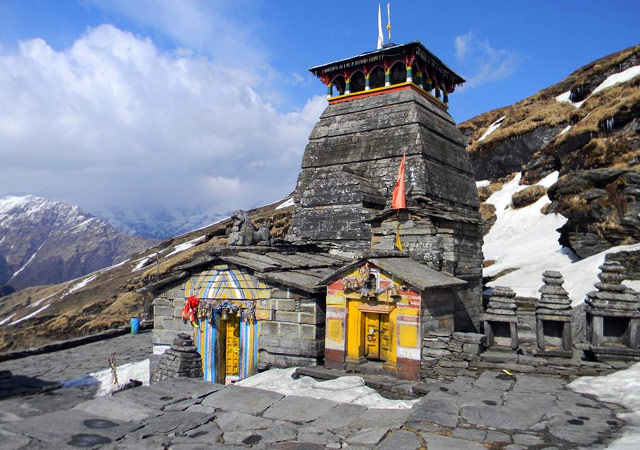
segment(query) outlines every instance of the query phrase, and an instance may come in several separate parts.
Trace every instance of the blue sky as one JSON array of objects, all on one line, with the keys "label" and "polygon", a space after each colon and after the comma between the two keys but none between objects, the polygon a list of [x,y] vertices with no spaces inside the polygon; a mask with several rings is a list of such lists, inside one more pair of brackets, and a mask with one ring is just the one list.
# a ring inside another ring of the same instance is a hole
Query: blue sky
[{"label": "blue sky", "polygon": [[[203,208],[219,212],[240,207],[246,208],[281,198],[293,189],[306,139],[324,105],[325,87],[308,73],[306,68],[375,49],[378,1],[355,1],[336,3],[303,1],[193,0],[80,0],[0,0],[0,180],[0,194],[29,193],[75,202],[91,210],[127,207]],[[629,1],[480,1],[434,2],[391,1],[393,43],[419,40],[468,81],[462,91],[452,94],[450,112],[457,123],[496,107],[509,105],[563,79],[574,70],[595,59],[639,43],[640,3]],[[168,190],[165,176],[182,181]]]}]

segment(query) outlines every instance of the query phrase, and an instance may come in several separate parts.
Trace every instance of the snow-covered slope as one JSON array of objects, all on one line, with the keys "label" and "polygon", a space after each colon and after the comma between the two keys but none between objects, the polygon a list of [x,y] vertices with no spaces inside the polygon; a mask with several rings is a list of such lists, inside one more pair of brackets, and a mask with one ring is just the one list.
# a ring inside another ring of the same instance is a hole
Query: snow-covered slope
[{"label": "snow-covered slope", "polygon": [[148,247],[154,242],[148,239],[119,234],[107,223],[81,210],[74,204],[52,201],[45,198],[30,196],[8,196],[0,198],[0,283],[19,289],[34,285],[58,283],[81,276],[124,259],[130,254]]},{"label": "snow-covered slope", "polygon": [[[564,276],[565,282],[564,287],[569,293],[573,305],[581,303],[588,292],[594,290],[594,283],[598,282],[599,266],[603,263],[606,254],[622,251],[640,250],[640,244],[614,247],[581,260],[569,249],[560,245],[558,241],[561,234],[557,231],[568,220],[559,214],[544,214],[541,209],[551,203],[546,195],[529,205],[521,208],[514,208],[511,202],[514,194],[530,186],[520,185],[521,174],[517,173],[502,189],[492,194],[485,203],[495,206],[496,221],[484,239],[483,251],[485,260],[494,262],[485,268],[482,274],[486,277],[497,277],[488,286],[509,286],[520,296],[529,297],[539,297],[538,289],[542,286],[542,273],[546,270],[559,270]],[[548,188],[558,180],[558,173],[554,172],[541,180],[538,184]],[[640,288],[639,281],[625,281],[627,287]]]}]

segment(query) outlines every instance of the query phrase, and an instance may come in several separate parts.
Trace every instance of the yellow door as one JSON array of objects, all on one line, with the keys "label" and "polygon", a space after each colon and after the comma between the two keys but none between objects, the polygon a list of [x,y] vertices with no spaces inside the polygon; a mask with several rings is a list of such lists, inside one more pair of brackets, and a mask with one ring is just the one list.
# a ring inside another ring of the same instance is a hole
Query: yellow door
[{"label": "yellow door", "polygon": [[368,313],[364,313],[365,354],[367,359],[372,360],[387,361],[390,350],[391,341],[389,321],[389,314]]},{"label": "yellow door", "polygon": [[387,361],[391,350],[391,338],[389,322],[389,314],[380,314],[380,353],[380,360]]},{"label": "yellow door", "polygon": [[364,313],[365,317],[364,323],[365,329],[364,328],[366,346],[365,347],[365,355],[368,360],[380,360],[380,342],[379,335],[380,321],[379,314],[375,313]]},{"label": "yellow door", "polygon": [[237,376],[239,373],[239,353],[240,349],[239,328],[239,318],[232,316],[226,321],[226,376]]}]

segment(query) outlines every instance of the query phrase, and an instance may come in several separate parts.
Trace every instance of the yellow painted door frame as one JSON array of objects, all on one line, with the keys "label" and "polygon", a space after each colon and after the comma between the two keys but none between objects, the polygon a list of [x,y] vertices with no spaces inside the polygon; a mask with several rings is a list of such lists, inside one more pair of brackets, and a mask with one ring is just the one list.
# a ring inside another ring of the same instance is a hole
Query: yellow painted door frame
[{"label": "yellow painted door frame", "polygon": [[230,376],[239,376],[239,357],[240,349],[239,318],[232,314],[225,322],[226,335],[225,338],[225,377]]},{"label": "yellow painted door frame", "polygon": [[[385,369],[396,370],[396,350],[397,346],[396,331],[396,321],[397,311],[394,305],[383,302],[365,302],[355,298],[347,298],[347,322],[346,345],[347,351],[346,364],[361,364],[370,359],[383,361]],[[373,333],[369,333],[370,327],[374,329]],[[373,339],[369,338],[371,334],[375,335]]]}]

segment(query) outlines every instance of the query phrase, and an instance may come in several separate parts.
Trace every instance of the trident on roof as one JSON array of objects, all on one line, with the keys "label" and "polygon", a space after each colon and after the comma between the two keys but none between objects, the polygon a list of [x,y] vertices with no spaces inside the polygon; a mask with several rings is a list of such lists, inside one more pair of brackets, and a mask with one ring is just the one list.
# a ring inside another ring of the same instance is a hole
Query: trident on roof
[{"label": "trident on roof", "polygon": [[390,13],[390,3],[387,3],[388,22],[387,23],[386,28],[388,31],[388,42],[390,45],[391,41],[391,32]]},{"label": "trident on roof", "polygon": [[[378,17],[378,30],[377,49],[383,48],[384,44],[384,38],[381,19],[381,6],[379,2]],[[388,43],[392,42],[391,41],[391,35],[390,12],[390,3],[387,3],[387,9],[388,19],[386,27],[388,31]]]},{"label": "trident on roof", "polygon": [[378,16],[378,32],[377,45],[377,49],[381,49],[383,46],[384,37],[382,29],[381,16],[381,7],[379,3]]}]

